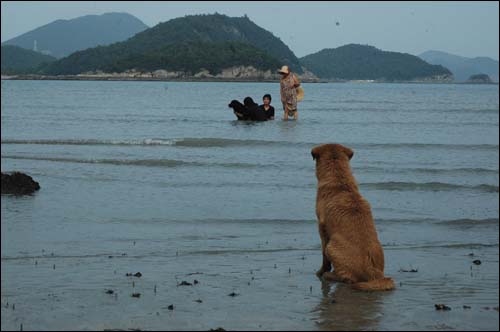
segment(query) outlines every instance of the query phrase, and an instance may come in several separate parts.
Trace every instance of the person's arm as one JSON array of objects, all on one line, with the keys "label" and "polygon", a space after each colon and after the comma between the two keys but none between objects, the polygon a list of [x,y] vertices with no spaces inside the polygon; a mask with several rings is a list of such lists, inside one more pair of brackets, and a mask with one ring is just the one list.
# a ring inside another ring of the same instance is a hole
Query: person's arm
[{"label": "person's arm", "polygon": [[294,86],[294,88],[296,88],[300,86],[300,81],[299,83],[298,79],[295,74],[293,74]]},{"label": "person's arm", "polygon": [[271,105],[269,112],[270,112],[269,115],[269,119],[274,120],[275,112],[274,106],[273,108]]}]

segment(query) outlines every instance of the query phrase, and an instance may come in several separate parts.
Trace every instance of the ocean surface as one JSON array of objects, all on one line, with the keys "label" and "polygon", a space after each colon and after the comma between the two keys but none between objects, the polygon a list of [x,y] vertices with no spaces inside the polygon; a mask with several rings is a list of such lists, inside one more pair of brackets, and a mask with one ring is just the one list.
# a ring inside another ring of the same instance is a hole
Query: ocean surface
[{"label": "ocean surface", "polygon": [[[90,81],[1,81],[1,172],[17,170],[30,174],[42,188],[30,197],[1,196],[1,329],[29,330],[162,329],[207,330],[220,327],[227,329],[378,330],[490,330],[499,328],[499,85],[405,84],[303,84],[306,98],[299,105],[299,121],[282,121],[278,83],[104,82]],[[347,285],[322,283],[314,274],[321,264],[320,242],[315,219],[316,179],[310,149],[321,143],[341,143],[355,150],[351,165],[362,194],[370,202],[386,260],[386,275],[393,277],[399,287],[393,292],[367,293],[352,291]],[[265,93],[271,93],[278,119],[261,123],[238,122],[227,105],[232,100],[251,96],[258,102]],[[435,311],[434,304],[447,304],[451,311]],[[141,271],[141,278],[124,275]],[[181,281],[195,282],[192,286],[180,286]]]}]

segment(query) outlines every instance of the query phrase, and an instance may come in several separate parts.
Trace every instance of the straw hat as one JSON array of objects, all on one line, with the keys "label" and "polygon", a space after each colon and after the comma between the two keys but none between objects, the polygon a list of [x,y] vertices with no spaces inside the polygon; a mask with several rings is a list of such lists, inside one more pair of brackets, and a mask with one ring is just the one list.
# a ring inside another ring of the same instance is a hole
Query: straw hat
[{"label": "straw hat", "polygon": [[296,96],[298,102],[302,101],[304,97],[304,89],[300,86],[296,88],[297,95]]},{"label": "straw hat", "polygon": [[283,73],[288,74],[290,73],[289,67],[285,65],[281,67],[282,68],[278,70],[279,73]]}]

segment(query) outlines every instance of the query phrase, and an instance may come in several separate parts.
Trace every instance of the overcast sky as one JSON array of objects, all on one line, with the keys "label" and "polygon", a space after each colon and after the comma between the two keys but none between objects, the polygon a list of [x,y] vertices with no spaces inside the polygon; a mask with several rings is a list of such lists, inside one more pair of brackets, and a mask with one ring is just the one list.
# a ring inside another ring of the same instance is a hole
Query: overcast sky
[{"label": "overcast sky", "polygon": [[417,55],[427,50],[439,50],[467,57],[488,56],[498,60],[499,56],[499,5],[498,1],[484,2],[298,2],[293,1],[285,2],[187,2],[171,2],[87,1],[83,2],[59,1],[1,1],[1,38],[2,42],[58,19],[69,19],[90,14],[100,14],[108,12],[126,12],[132,14],[150,26],[184,15],[219,12],[231,16],[242,16],[246,13],[252,21],[281,38],[299,57],[316,52],[324,48],[332,48],[351,43],[368,44],[384,50],[403,52]]}]

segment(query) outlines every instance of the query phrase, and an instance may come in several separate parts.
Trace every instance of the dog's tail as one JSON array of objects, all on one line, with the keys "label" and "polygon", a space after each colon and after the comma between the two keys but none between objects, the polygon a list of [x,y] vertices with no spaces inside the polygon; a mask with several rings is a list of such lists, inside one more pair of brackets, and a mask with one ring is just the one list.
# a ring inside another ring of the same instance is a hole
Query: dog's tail
[{"label": "dog's tail", "polygon": [[364,291],[386,291],[395,289],[395,284],[392,278],[385,277],[387,278],[378,279],[365,282],[361,282],[353,284],[350,286],[354,289]]}]

